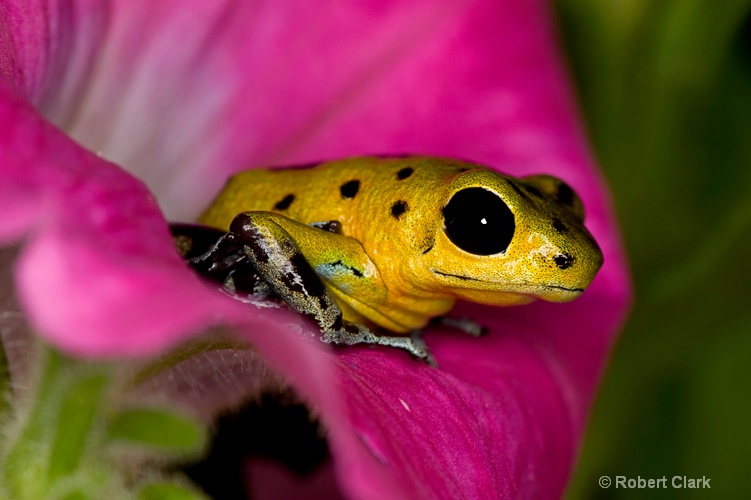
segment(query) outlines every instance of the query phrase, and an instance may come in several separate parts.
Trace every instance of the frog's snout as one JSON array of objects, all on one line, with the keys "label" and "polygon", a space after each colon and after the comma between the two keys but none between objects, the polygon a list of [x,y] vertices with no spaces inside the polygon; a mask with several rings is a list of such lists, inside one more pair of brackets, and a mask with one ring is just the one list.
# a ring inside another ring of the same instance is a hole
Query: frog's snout
[{"label": "frog's snout", "polygon": [[[540,298],[556,302],[562,302],[570,300],[582,292],[591,284],[602,265],[603,259],[602,252],[594,240],[584,228],[576,232],[569,230],[565,239],[558,240],[551,238],[544,238],[544,243],[538,250],[530,255],[533,260],[530,267],[540,270],[544,270],[544,276],[541,280],[548,288]],[[574,295],[561,292],[577,292]]]},{"label": "frog's snout", "polygon": [[593,280],[603,263],[603,257],[598,248],[592,248],[577,252],[572,252],[560,250],[549,257],[555,267],[558,285],[571,289],[586,289]]}]

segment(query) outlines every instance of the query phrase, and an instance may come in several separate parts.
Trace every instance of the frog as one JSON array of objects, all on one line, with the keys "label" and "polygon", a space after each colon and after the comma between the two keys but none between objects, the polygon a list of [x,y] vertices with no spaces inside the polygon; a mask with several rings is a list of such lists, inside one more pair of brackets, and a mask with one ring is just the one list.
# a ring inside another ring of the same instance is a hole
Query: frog
[{"label": "frog", "polygon": [[579,297],[594,279],[603,262],[602,251],[584,224],[584,207],[578,194],[560,178],[545,174],[514,177],[471,161],[418,155],[352,157],[290,168],[245,170],[233,175],[195,225],[173,225],[173,234],[183,256],[200,273],[222,284],[234,297],[249,301],[278,300],[317,324],[322,342],[338,345],[372,344],[395,347],[432,364],[436,362],[419,333],[431,322],[446,318],[448,323],[477,335],[483,330],[472,322],[455,321],[446,316],[458,300],[496,306],[524,305],[534,301],[567,302]]}]

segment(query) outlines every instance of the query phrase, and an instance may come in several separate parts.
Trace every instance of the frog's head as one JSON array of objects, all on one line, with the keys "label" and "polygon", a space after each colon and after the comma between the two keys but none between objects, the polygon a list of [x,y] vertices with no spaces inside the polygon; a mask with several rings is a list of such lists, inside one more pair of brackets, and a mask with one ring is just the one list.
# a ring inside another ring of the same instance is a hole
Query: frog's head
[{"label": "frog's head", "polygon": [[498,305],[525,303],[537,298],[557,302],[569,301],[579,296],[594,278],[603,261],[601,250],[584,225],[584,213],[581,200],[569,186],[559,179],[546,175],[529,176],[521,179],[511,178],[490,170],[477,168],[458,174],[449,180],[441,213],[443,222],[436,227],[434,248],[424,255],[423,265],[427,267],[440,287],[449,289],[459,297],[476,302]]}]

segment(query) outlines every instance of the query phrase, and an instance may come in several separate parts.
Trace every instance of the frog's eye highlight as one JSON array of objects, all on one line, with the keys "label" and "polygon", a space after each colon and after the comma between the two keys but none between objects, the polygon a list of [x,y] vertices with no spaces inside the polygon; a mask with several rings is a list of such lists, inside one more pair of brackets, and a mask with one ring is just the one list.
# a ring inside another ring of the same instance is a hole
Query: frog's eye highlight
[{"label": "frog's eye highlight", "polygon": [[444,223],[444,230],[451,242],[464,251],[477,255],[490,255],[505,252],[513,237],[515,229],[514,215],[505,203],[497,194],[483,188],[471,187],[456,192],[443,209]]}]

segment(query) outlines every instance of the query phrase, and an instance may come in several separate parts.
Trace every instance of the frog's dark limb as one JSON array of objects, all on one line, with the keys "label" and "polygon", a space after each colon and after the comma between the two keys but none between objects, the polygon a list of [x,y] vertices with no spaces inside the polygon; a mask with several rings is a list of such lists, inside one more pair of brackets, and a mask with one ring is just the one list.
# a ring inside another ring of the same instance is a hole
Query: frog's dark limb
[{"label": "frog's dark limb", "polygon": [[170,229],[179,252],[190,266],[199,273],[214,281],[223,282],[229,273],[247,261],[241,245],[235,242],[233,235],[217,229],[201,225],[179,224],[171,224]]},{"label": "frog's dark limb", "polygon": [[480,337],[488,333],[488,328],[475,322],[468,318],[454,318],[446,316],[442,316],[431,319],[430,324],[437,326],[443,326],[453,328],[470,335],[473,337]]},{"label": "frog's dark limb", "polygon": [[337,234],[342,234],[342,224],[337,220],[330,220],[332,221],[318,222],[314,222],[309,224],[309,226],[319,229]]},{"label": "frog's dark limb", "polygon": [[[425,344],[410,337],[377,335],[365,326],[343,320],[342,310],[329,290],[310,262],[306,259],[292,236],[281,224],[289,224],[291,228],[297,223],[278,214],[263,212],[245,212],[236,216],[230,227],[230,232],[234,237],[234,241],[241,245],[248,260],[278,296],[284,300],[291,308],[315,321],[322,333],[321,338],[323,342],[341,345],[370,344],[382,345],[399,348],[418,358],[431,362],[432,358]],[[338,234],[321,230],[321,237],[346,238]]]},{"label": "frog's dark limb", "polygon": [[170,223],[169,228],[172,235],[176,248],[185,260],[193,259],[201,256],[210,250],[217,242],[221,238],[227,234],[225,231],[199,224],[177,223]]},{"label": "frog's dark limb", "polygon": [[217,283],[221,284],[226,291],[236,298],[244,301],[249,298],[258,299],[272,299],[271,290],[248,259],[243,250],[242,245],[236,242],[233,234],[203,225],[174,223],[169,226],[177,248],[187,263],[199,274]]}]

